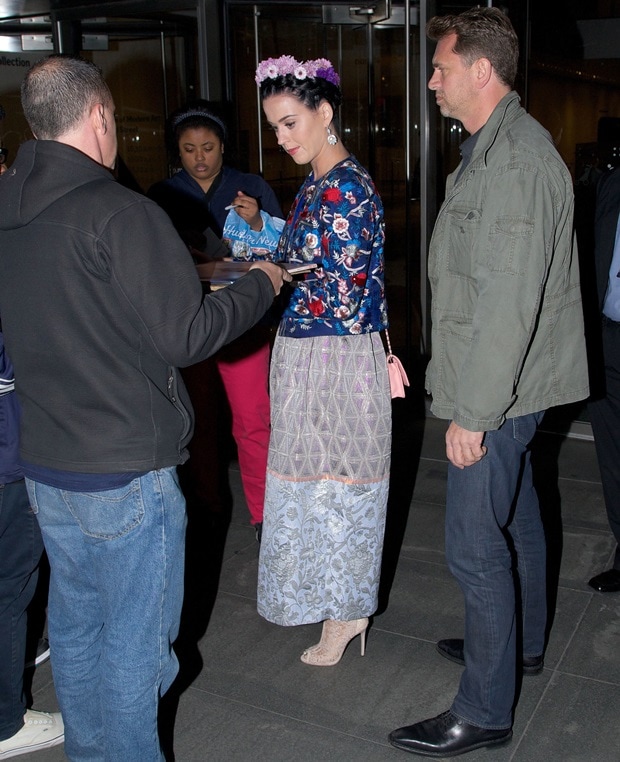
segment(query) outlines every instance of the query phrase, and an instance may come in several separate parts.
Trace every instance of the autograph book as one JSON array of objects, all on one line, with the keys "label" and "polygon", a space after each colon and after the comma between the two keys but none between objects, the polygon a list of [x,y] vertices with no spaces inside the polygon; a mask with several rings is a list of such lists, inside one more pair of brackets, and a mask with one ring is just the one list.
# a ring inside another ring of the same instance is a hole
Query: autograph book
[{"label": "autograph book", "polygon": [[[220,288],[231,284],[244,275],[254,263],[250,261],[246,262],[217,260],[212,262],[204,263],[196,265],[196,267],[200,280],[210,282],[212,288]],[[311,271],[316,268],[316,263],[310,263],[302,264],[294,263],[276,263],[293,275],[306,273]]]}]

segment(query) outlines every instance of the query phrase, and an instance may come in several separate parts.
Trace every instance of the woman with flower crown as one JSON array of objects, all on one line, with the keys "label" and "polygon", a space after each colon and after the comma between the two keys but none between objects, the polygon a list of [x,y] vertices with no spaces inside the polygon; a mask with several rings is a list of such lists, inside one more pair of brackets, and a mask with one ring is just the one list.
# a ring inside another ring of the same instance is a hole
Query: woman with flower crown
[{"label": "woman with flower crown", "polygon": [[258,612],[271,622],[287,626],[323,622],[321,641],[302,653],[302,662],[327,667],[338,663],[348,643],[359,634],[363,656],[368,619],[376,610],[388,492],[391,436],[391,402],[385,352],[379,332],[388,326],[384,285],[384,227],[382,203],[367,172],[342,144],[333,121],[342,98],[337,74],[328,59],[300,62],[288,55],[261,62],[256,73],[264,112],[281,148],[298,164],[310,164],[311,171],[295,198],[276,251],[282,261],[317,265],[294,289],[278,330],[271,362],[271,430],[263,529],[258,578]]}]

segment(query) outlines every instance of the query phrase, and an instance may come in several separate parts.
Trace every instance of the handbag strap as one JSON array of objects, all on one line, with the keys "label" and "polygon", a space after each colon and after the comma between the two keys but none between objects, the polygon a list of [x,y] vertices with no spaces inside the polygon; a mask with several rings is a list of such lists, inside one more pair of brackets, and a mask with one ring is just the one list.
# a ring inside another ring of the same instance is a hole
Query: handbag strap
[{"label": "handbag strap", "polygon": [[388,349],[388,354],[392,355],[392,350],[389,335],[389,333],[387,329],[385,329],[385,333],[386,341]]}]

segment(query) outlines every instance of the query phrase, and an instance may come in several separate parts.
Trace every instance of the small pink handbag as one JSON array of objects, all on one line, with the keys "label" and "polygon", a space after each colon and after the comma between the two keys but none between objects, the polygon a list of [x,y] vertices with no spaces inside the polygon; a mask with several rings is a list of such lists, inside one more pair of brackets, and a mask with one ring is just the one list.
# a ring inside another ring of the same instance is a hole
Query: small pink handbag
[{"label": "small pink handbag", "polygon": [[391,394],[392,398],[405,398],[405,387],[410,385],[406,372],[401,362],[392,352],[388,331],[385,332],[388,349],[387,356],[386,355]]}]

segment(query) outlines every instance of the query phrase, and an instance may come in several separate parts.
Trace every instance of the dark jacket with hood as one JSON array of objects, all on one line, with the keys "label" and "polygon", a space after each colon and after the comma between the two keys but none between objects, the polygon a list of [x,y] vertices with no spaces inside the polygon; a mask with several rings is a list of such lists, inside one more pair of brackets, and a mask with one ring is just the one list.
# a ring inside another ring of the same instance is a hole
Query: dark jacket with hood
[{"label": "dark jacket with hood", "polygon": [[267,310],[275,295],[267,274],[253,270],[235,284],[205,298],[190,255],[164,211],[148,199],[118,184],[109,171],[76,149],[55,141],[29,141],[21,146],[14,164],[0,179],[0,308],[7,347],[14,364],[22,410],[21,455],[25,462],[58,470],[100,474],[150,470],[179,464],[188,457],[185,448],[192,434],[192,412],[187,394],[176,368],[203,360],[253,325]]}]

